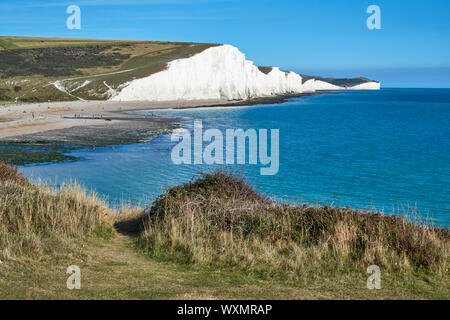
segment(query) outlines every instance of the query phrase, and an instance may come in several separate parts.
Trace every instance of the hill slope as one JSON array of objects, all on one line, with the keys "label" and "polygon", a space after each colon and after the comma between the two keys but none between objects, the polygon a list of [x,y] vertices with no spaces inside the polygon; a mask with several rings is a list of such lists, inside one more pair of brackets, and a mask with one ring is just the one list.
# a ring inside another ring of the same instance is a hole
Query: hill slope
[{"label": "hill slope", "polygon": [[176,59],[187,58],[216,44],[202,44],[167,42],[145,41],[93,40],[41,38],[0,37],[0,46],[4,50],[0,50],[0,101],[19,102],[35,102],[77,100],[77,98],[89,100],[103,100],[109,97],[108,92],[122,84],[133,79],[142,78],[165,69],[168,62]]}]

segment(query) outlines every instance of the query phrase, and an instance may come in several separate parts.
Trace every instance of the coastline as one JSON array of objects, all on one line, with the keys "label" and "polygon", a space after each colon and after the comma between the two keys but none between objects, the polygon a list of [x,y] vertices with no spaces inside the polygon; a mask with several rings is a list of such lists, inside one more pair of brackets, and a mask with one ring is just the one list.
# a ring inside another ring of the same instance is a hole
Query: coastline
[{"label": "coastline", "polygon": [[[195,101],[175,101],[161,102],[141,101],[127,102],[105,101],[77,101],[40,103],[9,105],[0,106],[0,139],[4,140],[6,138],[10,139],[15,137],[40,133],[47,131],[67,129],[73,127],[83,127],[96,126],[108,119],[116,119],[108,122],[108,126],[113,125],[121,121],[141,119],[145,119],[145,116],[128,114],[127,111],[148,110],[154,110],[180,107],[184,108],[215,105],[225,105],[231,102],[226,101],[216,100],[207,101],[197,100]],[[118,120],[118,112],[121,116]]]},{"label": "coastline", "polygon": [[324,91],[309,92],[293,94],[288,94],[280,95],[265,97],[260,97],[246,100],[236,101],[231,101],[225,105],[221,104],[201,105],[197,106],[185,107],[184,106],[172,108],[175,109],[190,109],[194,108],[215,107],[228,107],[245,106],[262,105],[281,104],[285,103],[289,100],[295,98],[299,98],[323,94],[327,94],[336,93],[329,90],[322,90]]},{"label": "coastline", "polygon": [[[164,123],[169,130],[173,120],[157,116],[150,117],[143,115],[126,113],[130,111],[172,109],[187,109],[194,108],[247,106],[269,104],[282,104],[290,99],[328,93],[328,91],[272,96],[239,101],[217,100],[184,100],[159,102],[151,101],[80,101],[36,103],[26,104],[0,105],[0,142],[10,141],[35,140],[32,136],[38,136],[42,138],[42,133],[47,132],[45,140],[49,141],[53,132],[57,138],[61,130],[67,130],[73,128],[85,128],[96,127],[98,133],[102,128],[121,127],[127,122],[133,121],[133,123],[146,122],[153,122]],[[150,124],[147,128],[151,131],[152,127]]]},{"label": "coastline", "polygon": [[153,139],[162,134],[168,134],[180,126],[177,118],[133,113],[132,111],[174,109],[241,107],[256,105],[273,104],[281,104],[286,102],[290,99],[321,94],[330,93],[328,90],[308,93],[280,95],[239,101],[217,100],[192,100],[157,102],[153,101],[76,101],[39,103],[8,105],[0,105],[0,159],[18,165],[53,162],[76,161],[74,157],[67,155],[69,151],[82,147],[88,147],[92,148],[145,142]]}]

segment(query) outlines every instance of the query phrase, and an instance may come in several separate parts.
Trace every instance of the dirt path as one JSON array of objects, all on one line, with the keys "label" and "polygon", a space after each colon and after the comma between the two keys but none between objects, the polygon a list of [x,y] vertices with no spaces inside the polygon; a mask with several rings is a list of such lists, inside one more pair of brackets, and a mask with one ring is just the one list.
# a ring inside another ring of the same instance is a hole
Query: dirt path
[{"label": "dirt path", "polygon": [[[225,299],[246,298],[252,299],[289,297],[301,299],[307,297],[325,298],[326,296],[316,293],[312,295],[299,288],[291,288],[284,286],[273,285],[269,282],[251,280],[242,274],[207,271],[154,260],[138,252],[133,246],[134,239],[131,235],[118,234],[114,240],[101,245],[89,248],[88,253],[90,257],[85,266],[81,266],[83,275],[83,289],[75,293],[78,298],[125,299]],[[70,291],[66,289],[67,297],[72,296]]]}]

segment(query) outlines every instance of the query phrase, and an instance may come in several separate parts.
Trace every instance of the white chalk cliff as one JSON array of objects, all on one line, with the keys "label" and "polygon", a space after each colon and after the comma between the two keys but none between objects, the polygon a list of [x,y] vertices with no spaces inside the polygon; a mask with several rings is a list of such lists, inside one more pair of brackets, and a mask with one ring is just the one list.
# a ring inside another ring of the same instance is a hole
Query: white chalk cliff
[{"label": "white chalk cliff", "polygon": [[223,45],[209,48],[200,53],[188,58],[171,61],[165,70],[140,79],[134,80],[124,84],[121,89],[112,94],[111,100],[122,101],[143,101],[198,100],[219,99],[236,100],[293,93],[312,92],[319,90],[338,90],[342,89],[371,90],[380,89],[380,84],[376,82],[367,82],[354,87],[344,88],[320,80],[310,79],[304,83],[301,76],[293,72],[285,72],[275,68],[266,74],[250,61],[245,59],[245,55],[236,48],[230,45]]}]

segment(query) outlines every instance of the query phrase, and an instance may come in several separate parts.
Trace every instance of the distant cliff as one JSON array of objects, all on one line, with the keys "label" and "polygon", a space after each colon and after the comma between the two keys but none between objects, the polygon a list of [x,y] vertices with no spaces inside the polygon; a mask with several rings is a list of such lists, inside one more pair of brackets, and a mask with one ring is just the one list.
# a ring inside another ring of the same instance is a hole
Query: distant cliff
[{"label": "distant cliff", "polygon": [[365,78],[345,79],[337,79],[307,76],[280,70],[276,67],[264,67],[256,66],[250,61],[237,48],[229,45],[167,42],[94,40],[14,37],[0,37],[0,103],[42,102],[49,101],[84,100],[152,101],[214,99],[241,100],[252,98],[328,90],[352,89],[357,90],[371,90],[380,89],[380,83]]},{"label": "distant cliff", "polygon": [[216,99],[239,100],[260,97],[308,92],[314,92],[320,90],[340,90],[344,89],[365,90],[371,90],[380,89],[380,83],[363,78],[349,79],[329,79],[308,77],[305,81],[302,76],[293,72],[283,71],[276,67],[256,67],[252,61],[246,60],[245,55],[235,47],[228,45],[222,45],[209,48],[189,58],[171,61],[165,70],[141,79],[137,79],[125,84],[122,88],[112,95],[112,100],[132,101],[137,100],[154,100],[158,101],[171,100]]}]

